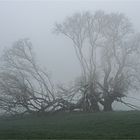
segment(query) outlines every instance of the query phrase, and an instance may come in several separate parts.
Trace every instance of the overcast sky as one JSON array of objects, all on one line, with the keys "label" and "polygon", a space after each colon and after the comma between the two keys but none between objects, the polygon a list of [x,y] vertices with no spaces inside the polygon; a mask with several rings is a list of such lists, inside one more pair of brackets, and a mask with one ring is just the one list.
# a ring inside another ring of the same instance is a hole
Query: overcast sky
[{"label": "overcast sky", "polygon": [[79,64],[75,56],[75,53],[73,48],[71,42],[67,40],[64,36],[57,36],[54,34],[52,32],[55,22],[62,22],[66,17],[71,15],[76,12],[90,11],[93,12],[97,10],[103,10],[106,12],[116,12],[123,13],[130,19],[134,26],[137,31],[140,31],[140,19],[139,15],[140,11],[140,0],[130,0],[90,0],[92,1],[84,0],[57,0],[43,1],[39,0],[33,1],[30,0],[26,1],[20,0],[14,1],[10,0],[8,1],[0,1],[0,50],[4,47],[10,47],[13,42],[21,38],[30,38],[34,46],[35,52],[40,63],[47,68],[49,72],[51,72],[53,78],[55,82],[67,82],[73,80],[76,76],[80,74]]}]

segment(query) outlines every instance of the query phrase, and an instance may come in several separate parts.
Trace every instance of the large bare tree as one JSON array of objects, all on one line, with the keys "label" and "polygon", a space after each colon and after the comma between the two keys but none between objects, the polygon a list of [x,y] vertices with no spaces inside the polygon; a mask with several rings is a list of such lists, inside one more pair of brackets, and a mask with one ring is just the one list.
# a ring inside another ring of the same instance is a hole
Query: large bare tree
[{"label": "large bare tree", "polygon": [[123,14],[119,14],[115,13],[107,14],[102,11],[98,11],[93,14],[86,12],[82,13],[77,13],[70,17],[66,18],[62,24],[56,24],[55,29],[55,33],[60,33],[64,35],[73,41],[73,45],[78,59],[81,65],[81,72],[82,81],[83,85],[81,87],[85,89],[82,93],[83,97],[82,98],[83,104],[87,111],[99,111],[99,104],[103,106],[104,111],[112,111],[112,103],[115,101],[119,101],[124,102],[120,99],[126,96],[129,91],[138,85],[139,79],[139,68],[140,64],[138,58],[139,58],[140,36],[139,34],[134,32],[132,25],[128,19]]}]

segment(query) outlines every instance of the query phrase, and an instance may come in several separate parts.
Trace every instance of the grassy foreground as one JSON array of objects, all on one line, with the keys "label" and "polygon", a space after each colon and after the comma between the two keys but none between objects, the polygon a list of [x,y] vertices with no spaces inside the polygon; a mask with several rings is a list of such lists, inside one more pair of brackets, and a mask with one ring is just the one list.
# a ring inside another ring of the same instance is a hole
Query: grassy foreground
[{"label": "grassy foreground", "polygon": [[82,113],[69,113],[71,114],[65,113],[46,116],[30,116],[23,118],[0,119],[0,139],[50,139],[48,138],[57,139],[140,139],[140,112],[132,111],[128,112],[121,112],[99,113],[90,113],[86,114]]}]

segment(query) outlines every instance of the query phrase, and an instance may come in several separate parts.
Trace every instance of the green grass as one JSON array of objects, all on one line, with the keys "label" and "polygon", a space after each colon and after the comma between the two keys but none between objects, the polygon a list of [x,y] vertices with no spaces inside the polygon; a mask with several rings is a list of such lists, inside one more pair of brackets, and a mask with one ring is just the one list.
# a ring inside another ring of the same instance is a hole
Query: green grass
[{"label": "green grass", "polygon": [[16,118],[4,119],[0,119],[0,139],[50,139],[48,138],[57,139],[140,139],[140,112],[132,111],[128,112],[121,112],[99,113],[69,113],[71,114],[66,113],[44,116],[27,116],[24,118]]}]

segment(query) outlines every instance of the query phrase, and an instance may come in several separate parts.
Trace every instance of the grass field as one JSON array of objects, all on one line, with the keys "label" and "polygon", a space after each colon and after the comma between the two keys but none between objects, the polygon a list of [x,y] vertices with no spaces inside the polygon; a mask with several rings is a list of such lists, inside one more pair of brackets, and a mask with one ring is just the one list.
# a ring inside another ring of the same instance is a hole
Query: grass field
[{"label": "grass field", "polygon": [[0,139],[50,139],[48,138],[57,139],[140,139],[140,112],[132,111],[128,112],[121,112],[99,113],[87,113],[89,114],[81,113],[69,113],[71,114],[66,113],[44,116],[27,116],[24,118],[14,118],[0,119]]}]

